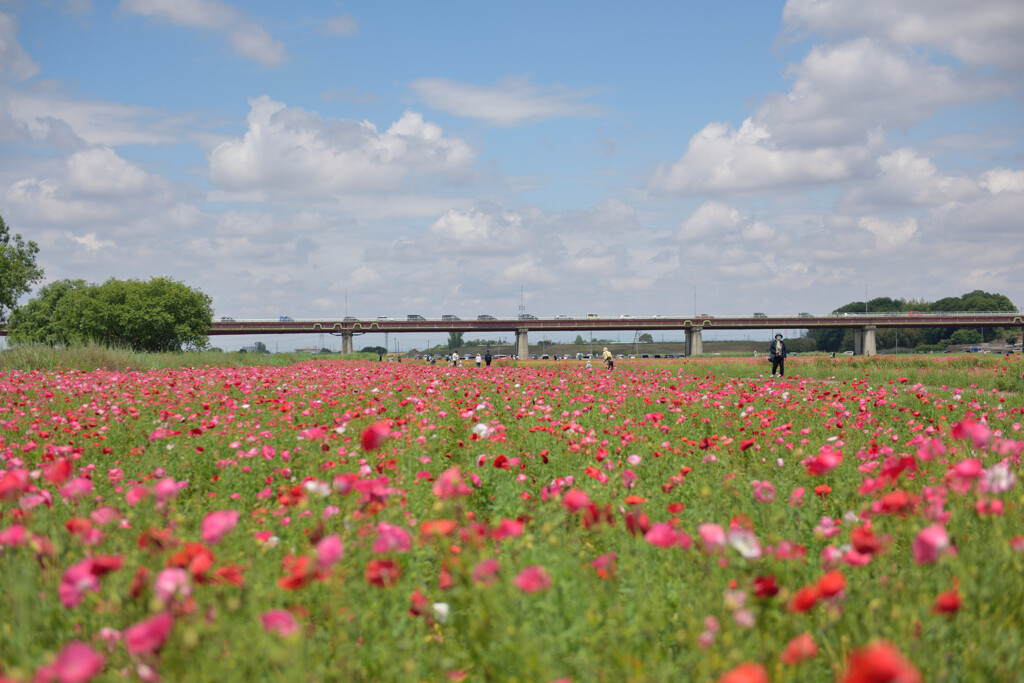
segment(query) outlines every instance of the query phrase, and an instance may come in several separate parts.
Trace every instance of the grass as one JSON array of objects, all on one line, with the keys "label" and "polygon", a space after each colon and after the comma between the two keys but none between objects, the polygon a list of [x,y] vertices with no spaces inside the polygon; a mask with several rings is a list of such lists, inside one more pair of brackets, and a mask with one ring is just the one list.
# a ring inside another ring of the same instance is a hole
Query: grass
[{"label": "grass", "polygon": [[315,360],[376,360],[376,354],[360,353],[323,355],[303,353],[264,354],[216,351],[190,351],[175,353],[143,353],[121,348],[113,348],[97,344],[85,344],[62,349],[41,345],[26,345],[13,347],[0,352],[0,372],[25,371],[60,368],[74,368],[84,371],[100,370],[145,371],[169,368],[196,367],[228,367],[261,366],[284,367],[300,362]]}]

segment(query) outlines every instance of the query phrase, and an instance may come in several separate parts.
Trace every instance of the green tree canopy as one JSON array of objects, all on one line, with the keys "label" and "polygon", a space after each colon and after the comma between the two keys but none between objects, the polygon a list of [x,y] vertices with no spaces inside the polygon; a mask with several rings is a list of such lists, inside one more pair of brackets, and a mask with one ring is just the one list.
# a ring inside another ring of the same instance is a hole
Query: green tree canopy
[{"label": "green tree canopy", "polygon": [[43,287],[38,296],[13,312],[10,319],[9,332],[12,343],[42,343],[52,345],[65,345],[89,341],[112,346],[127,347],[137,351],[177,351],[186,348],[205,348],[213,314],[210,297],[181,283],[165,277],[155,277],[148,281],[110,279],[101,285],[90,284],[80,280],[60,280]]},{"label": "green tree canopy", "polygon": [[983,341],[982,335],[978,330],[972,329],[958,329],[951,334],[950,343],[956,345],[978,344]]},{"label": "green tree canopy", "polygon": [[451,349],[455,349],[459,348],[463,346],[463,332],[451,331],[453,332],[449,332],[449,337],[447,345],[447,348]]},{"label": "green tree canopy", "polygon": [[649,333],[643,333],[638,336],[638,343],[653,343],[654,340],[652,335]]},{"label": "green tree canopy", "polygon": [[36,265],[36,258],[38,247],[35,242],[23,240],[20,234],[11,235],[5,222],[0,215],[0,322],[6,321],[9,312],[16,308],[18,299],[31,290],[31,286],[42,280],[43,270]]}]

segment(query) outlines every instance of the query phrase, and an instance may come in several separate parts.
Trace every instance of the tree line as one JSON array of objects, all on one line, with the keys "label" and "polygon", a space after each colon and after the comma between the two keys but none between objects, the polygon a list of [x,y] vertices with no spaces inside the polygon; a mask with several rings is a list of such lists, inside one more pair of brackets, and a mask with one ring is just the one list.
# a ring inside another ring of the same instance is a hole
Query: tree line
[{"label": "tree line", "polygon": [[[880,297],[866,301],[854,301],[834,310],[831,315],[858,314],[972,312],[1016,312],[1017,308],[1009,298],[1001,294],[975,290],[958,297],[946,297],[933,302],[915,299],[910,300]],[[1003,337],[1013,344],[1018,340],[1014,331],[999,328],[910,327],[894,329],[876,329],[876,347],[881,348],[905,348],[923,352],[944,350],[949,345],[982,343]],[[853,331],[849,329],[810,329],[805,337],[814,341],[816,350],[832,352],[853,350]]]}]

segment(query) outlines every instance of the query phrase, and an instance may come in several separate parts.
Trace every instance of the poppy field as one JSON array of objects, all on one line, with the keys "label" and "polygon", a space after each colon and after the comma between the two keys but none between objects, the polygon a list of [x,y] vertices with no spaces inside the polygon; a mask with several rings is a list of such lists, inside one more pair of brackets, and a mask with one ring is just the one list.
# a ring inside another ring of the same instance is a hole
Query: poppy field
[{"label": "poppy field", "polygon": [[958,386],[923,381],[886,366],[849,362],[834,376],[792,363],[787,378],[766,378],[767,366],[746,360],[627,363],[610,372],[573,363],[454,368],[413,363],[311,362],[282,367],[208,367],[129,372],[59,369],[0,372],[0,681],[590,681],[1020,681],[1024,667],[1024,497],[1020,486],[1024,395],[986,380],[1017,381],[1022,361],[1009,357]]}]

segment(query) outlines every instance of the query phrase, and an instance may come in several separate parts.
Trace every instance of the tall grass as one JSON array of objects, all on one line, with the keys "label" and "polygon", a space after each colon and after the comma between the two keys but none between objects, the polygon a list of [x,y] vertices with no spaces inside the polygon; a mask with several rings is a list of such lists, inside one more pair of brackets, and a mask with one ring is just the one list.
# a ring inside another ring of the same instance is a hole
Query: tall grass
[{"label": "tall grass", "polygon": [[300,353],[265,354],[215,351],[190,351],[174,353],[147,353],[90,343],[64,348],[56,348],[44,345],[22,345],[0,351],[0,372],[21,371],[62,368],[76,368],[83,371],[89,371],[101,369],[146,371],[169,368],[193,367],[286,366],[305,361],[319,361],[343,359],[352,360],[376,360],[376,354],[357,353],[345,355],[337,354],[323,355]]}]

